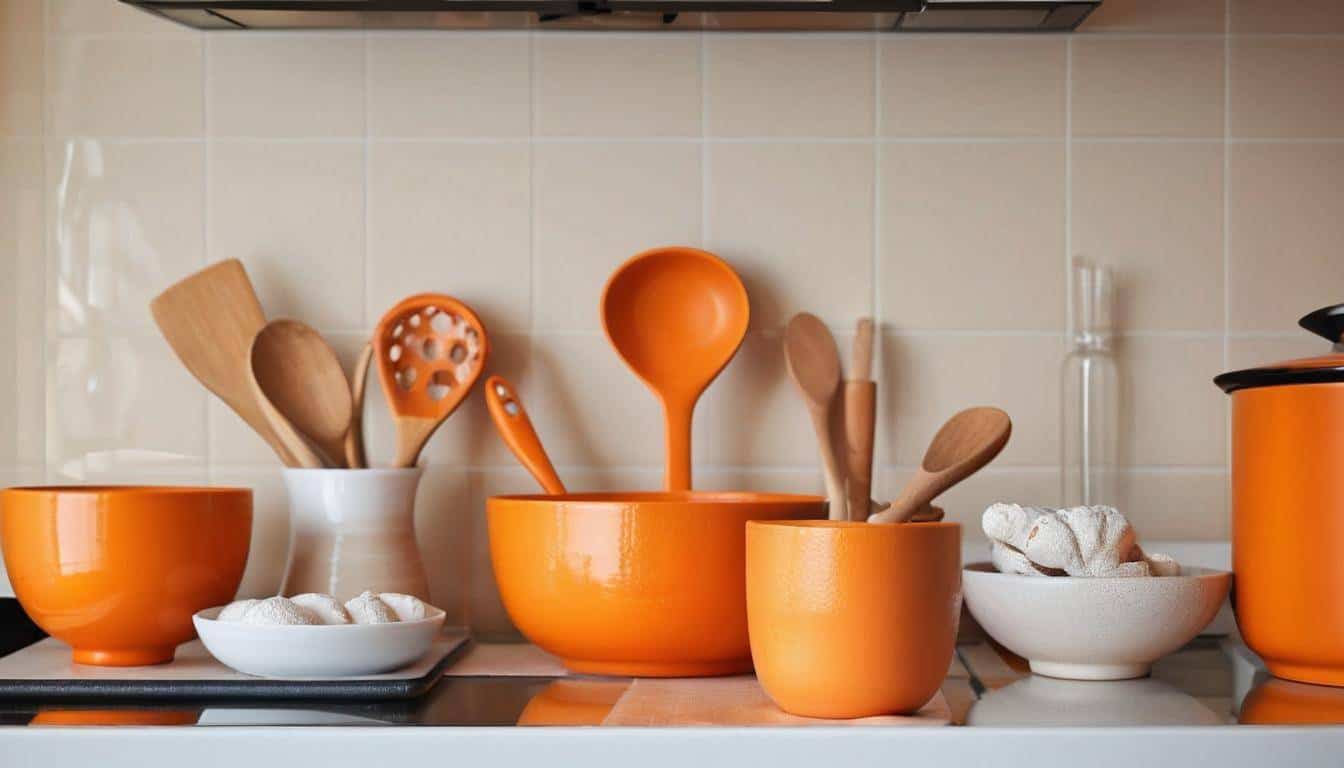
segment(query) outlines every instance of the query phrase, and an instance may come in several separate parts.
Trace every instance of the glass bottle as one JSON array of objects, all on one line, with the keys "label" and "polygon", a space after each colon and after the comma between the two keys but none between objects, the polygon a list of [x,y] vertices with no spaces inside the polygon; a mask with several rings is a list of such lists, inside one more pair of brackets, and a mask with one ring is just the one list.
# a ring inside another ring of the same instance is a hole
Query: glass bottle
[{"label": "glass bottle", "polygon": [[1113,279],[1109,268],[1076,259],[1071,265],[1070,286],[1072,305],[1070,332],[1072,347],[1062,364],[1061,463],[1061,502],[1067,506],[1104,504],[1117,505],[1118,475],[1119,377],[1112,351]]}]

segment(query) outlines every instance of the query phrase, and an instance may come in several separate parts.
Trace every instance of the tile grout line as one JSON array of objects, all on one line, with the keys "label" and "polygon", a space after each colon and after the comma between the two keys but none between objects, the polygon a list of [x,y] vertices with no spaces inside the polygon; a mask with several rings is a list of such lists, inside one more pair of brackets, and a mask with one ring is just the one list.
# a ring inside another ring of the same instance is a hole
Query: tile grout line
[{"label": "tile grout line", "polygon": [[878,32],[872,32],[873,47],[872,132],[875,141],[872,159],[872,189],[871,200],[873,224],[872,229],[872,258],[870,268],[870,289],[871,310],[874,320],[875,338],[878,354],[874,354],[874,364],[878,362],[880,351],[882,309],[880,284],[881,268],[881,228],[882,202],[881,189],[883,146],[879,140],[883,126],[881,116],[884,101],[882,97],[882,46]]},{"label": "tile grout line", "polygon": [[528,165],[528,285],[529,291],[527,325],[528,335],[528,353],[531,358],[531,339],[536,329],[538,310],[537,239],[536,172],[536,124],[538,93],[536,78],[537,65],[536,32],[530,30],[527,34],[528,100],[528,136],[527,143]]},{"label": "tile grout line", "polygon": [[41,461],[43,482],[51,482],[47,423],[49,410],[47,406],[48,393],[51,388],[52,365],[49,355],[49,337],[53,335],[49,326],[48,307],[52,306],[52,297],[49,293],[51,257],[49,235],[51,224],[47,202],[50,181],[48,165],[48,134],[51,128],[48,101],[51,88],[49,67],[47,63],[50,59],[48,48],[51,44],[50,23],[51,7],[44,2],[42,12],[42,71],[41,130],[43,135],[39,144],[41,151],[42,204],[40,208],[42,218],[41,263],[40,267],[43,305],[41,309],[41,322],[40,355],[42,364]]},{"label": "tile grout line", "polygon": [[[1232,46],[1232,0],[1224,0],[1224,82],[1223,171],[1222,185],[1223,195],[1223,220],[1222,224],[1223,246],[1223,297],[1224,303],[1223,324],[1222,363],[1224,372],[1230,368],[1231,327],[1231,261],[1230,257],[1231,167],[1231,126],[1232,70],[1231,66]],[[1225,432],[1224,461],[1229,470],[1231,465],[1231,439],[1232,431],[1231,408],[1224,406]],[[1224,490],[1231,499],[1230,476]]]},{"label": "tile grout line", "polygon": [[[201,32],[202,72],[201,76],[202,98],[202,132],[203,136],[202,169],[202,251],[205,264],[211,263],[210,233],[212,196],[210,192],[212,167],[211,114],[209,98],[212,71],[211,62],[211,41],[209,33]],[[209,395],[205,396],[205,448],[203,453],[206,466],[206,478],[213,484],[215,480],[215,473],[213,449],[215,439],[215,425]]]},{"label": "tile grout line", "polygon": [[707,34],[703,29],[699,34],[699,70],[701,112],[700,127],[700,191],[701,195],[700,208],[700,240],[703,247],[708,251],[711,238],[709,229],[710,213],[710,137],[708,83],[709,53]]},{"label": "tile grout line", "polygon": [[[571,136],[494,137],[444,135],[440,136],[379,136],[376,142],[392,144],[494,145],[615,144],[777,144],[907,145],[938,144],[1009,145],[1064,144],[1066,137],[988,136],[926,136],[846,137],[822,136]],[[199,144],[208,141],[217,143],[320,144],[354,144],[364,142],[364,137],[235,135],[227,136],[186,136],[53,134],[46,137],[72,141],[95,140],[105,144]],[[1277,144],[1296,145],[1344,145],[1344,137],[1226,137],[1220,136],[1202,137],[1076,136],[1071,139],[1075,145],[1102,144],[1147,144],[1168,145],[1229,143],[1233,145]],[[5,139],[43,138],[17,135]]]},{"label": "tile grout line", "polygon": [[370,122],[371,106],[371,84],[372,80],[371,51],[372,42],[365,32],[362,46],[363,88],[363,133],[362,150],[363,172],[362,197],[363,219],[363,284],[360,323],[367,328],[373,324],[370,313],[372,303],[371,298],[371,260],[369,255],[371,226],[370,205],[371,165],[371,126]]},{"label": "tile grout line", "polygon": [[1066,57],[1065,65],[1064,144],[1064,281],[1065,311],[1064,326],[1066,339],[1071,339],[1074,332],[1072,263],[1073,259],[1073,141],[1073,98],[1074,76],[1073,66],[1074,50],[1073,39],[1071,35],[1066,41],[1065,47]]}]

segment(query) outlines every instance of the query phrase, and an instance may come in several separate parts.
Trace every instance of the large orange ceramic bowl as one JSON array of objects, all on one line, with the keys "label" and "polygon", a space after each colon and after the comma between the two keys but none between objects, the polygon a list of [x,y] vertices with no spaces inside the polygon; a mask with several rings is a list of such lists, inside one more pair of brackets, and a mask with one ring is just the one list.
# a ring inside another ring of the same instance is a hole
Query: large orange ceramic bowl
[{"label": "large orange ceramic bowl", "polygon": [[940,689],[954,652],[961,602],[960,525],[953,523],[916,523],[882,524],[836,521],[776,522],[750,522],[747,527],[747,593],[752,657],[761,685],[780,708],[798,716],[844,719],[916,712]]},{"label": "large orange ceramic bowl", "polygon": [[9,578],[20,604],[31,619],[47,633],[71,645],[76,663],[115,666],[145,665],[171,661],[177,645],[194,637],[193,613],[231,600],[239,586],[248,554],[252,517],[252,491],[230,488],[73,486],[37,488],[13,488],[0,491],[0,541]]},{"label": "large orange ceramic bowl", "polygon": [[751,670],[746,614],[745,577],[745,528],[749,520],[822,518],[827,512],[824,498],[781,494],[695,492],[615,493],[497,496],[486,501],[492,562],[503,603],[514,624],[531,642],[559,657],[570,671],[591,674],[660,677],[704,676],[742,673]]}]

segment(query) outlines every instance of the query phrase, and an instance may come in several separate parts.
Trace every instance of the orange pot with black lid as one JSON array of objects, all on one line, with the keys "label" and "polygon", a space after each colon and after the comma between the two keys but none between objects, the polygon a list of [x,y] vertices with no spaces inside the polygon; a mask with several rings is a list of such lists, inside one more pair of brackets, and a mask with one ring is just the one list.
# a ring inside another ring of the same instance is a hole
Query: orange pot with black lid
[{"label": "orange pot with black lid", "polygon": [[1232,489],[1234,584],[1237,621],[1247,646],[1260,655],[1274,676],[1311,683],[1344,686],[1344,342],[1344,308],[1343,304],[1320,309],[1300,319],[1300,326],[1328,339],[1334,346],[1330,354],[1226,373],[1213,381],[1232,397]]}]

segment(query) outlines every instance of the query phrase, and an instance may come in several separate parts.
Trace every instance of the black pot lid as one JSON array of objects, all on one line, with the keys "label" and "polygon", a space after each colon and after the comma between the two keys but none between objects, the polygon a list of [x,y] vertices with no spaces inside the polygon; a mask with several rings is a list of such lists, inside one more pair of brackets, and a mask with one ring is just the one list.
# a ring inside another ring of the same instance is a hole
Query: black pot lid
[{"label": "black pot lid", "polygon": [[1296,384],[1344,382],[1344,304],[1337,304],[1314,311],[1299,320],[1300,326],[1328,340],[1335,345],[1335,351],[1330,354],[1281,362],[1265,366],[1224,373],[1214,378],[1214,383],[1228,393],[1247,388]]}]

